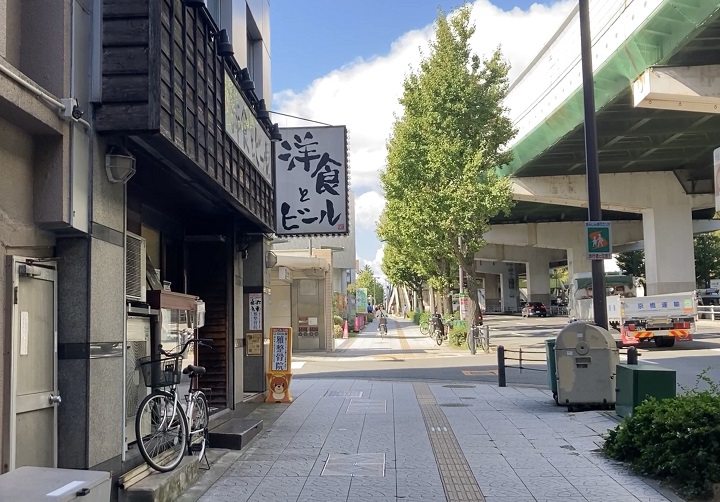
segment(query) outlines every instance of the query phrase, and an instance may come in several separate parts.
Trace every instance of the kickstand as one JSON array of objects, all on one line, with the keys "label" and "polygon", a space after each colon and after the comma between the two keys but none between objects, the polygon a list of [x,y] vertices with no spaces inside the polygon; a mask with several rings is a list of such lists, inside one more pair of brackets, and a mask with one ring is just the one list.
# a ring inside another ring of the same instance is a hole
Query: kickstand
[{"label": "kickstand", "polygon": [[211,466],[210,466],[208,458],[207,453],[204,455],[204,459],[206,463],[207,467],[203,467],[200,465],[199,464],[199,469],[206,470],[210,470]]}]

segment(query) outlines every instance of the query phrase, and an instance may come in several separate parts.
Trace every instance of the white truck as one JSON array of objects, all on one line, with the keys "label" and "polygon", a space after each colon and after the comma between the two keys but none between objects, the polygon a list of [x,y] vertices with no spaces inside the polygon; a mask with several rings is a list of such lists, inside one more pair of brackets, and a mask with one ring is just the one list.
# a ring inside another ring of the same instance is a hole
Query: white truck
[{"label": "white truck", "polygon": [[[694,291],[650,296],[636,297],[633,293],[635,288],[621,287],[624,282],[633,281],[633,277],[608,274],[606,278],[606,285],[610,294],[606,297],[608,322],[611,327],[620,330],[622,345],[634,345],[644,341],[653,340],[658,347],[673,347],[676,340],[685,341],[692,340],[697,312],[696,295]],[[583,320],[592,322],[594,320],[591,285],[589,293],[585,284],[590,274],[582,274],[583,277],[573,277],[573,300],[569,315],[574,320]]]}]

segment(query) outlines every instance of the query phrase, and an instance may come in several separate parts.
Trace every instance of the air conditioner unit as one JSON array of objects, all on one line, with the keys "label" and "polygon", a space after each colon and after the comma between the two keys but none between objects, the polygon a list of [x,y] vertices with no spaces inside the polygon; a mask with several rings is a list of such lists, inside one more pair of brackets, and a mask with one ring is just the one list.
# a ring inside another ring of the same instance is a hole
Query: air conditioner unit
[{"label": "air conditioner unit", "polygon": [[278,268],[278,279],[283,282],[287,284],[292,284],[293,280],[292,270],[286,267],[282,266]]},{"label": "air conditioner unit", "polygon": [[145,302],[146,298],[146,241],[143,237],[127,232],[126,237],[126,299]]}]

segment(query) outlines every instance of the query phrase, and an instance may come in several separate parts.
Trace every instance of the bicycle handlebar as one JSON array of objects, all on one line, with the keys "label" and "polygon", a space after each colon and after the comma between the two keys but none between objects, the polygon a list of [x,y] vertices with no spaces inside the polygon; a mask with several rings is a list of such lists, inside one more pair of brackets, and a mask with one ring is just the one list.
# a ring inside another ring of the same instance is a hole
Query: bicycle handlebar
[{"label": "bicycle handlebar", "polygon": [[189,338],[183,346],[181,350],[177,352],[170,352],[163,350],[162,345],[158,345],[160,353],[167,357],[176,357],[182,355],[186,351],[188,346],[192,343],[196,343],[207,347],[213,349],[213,340],[211,339]]}]

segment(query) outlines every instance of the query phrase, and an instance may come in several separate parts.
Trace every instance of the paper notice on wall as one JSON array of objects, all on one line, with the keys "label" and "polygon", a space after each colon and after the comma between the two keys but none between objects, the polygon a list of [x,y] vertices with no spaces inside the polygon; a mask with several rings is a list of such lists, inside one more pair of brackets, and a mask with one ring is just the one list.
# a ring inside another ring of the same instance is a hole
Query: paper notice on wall
[{"label": "paper notice on wall", "polygon": [[29,330],[29,315],[27,311],[21,311],[20,316],[20,356],[28,356]]},{"label": "paper notice on wall", "polygon": [[262,293],[249,293],[249,307],[250,311],[249,320],[249,330],[254,331],[262,331],[262,316]]}]

